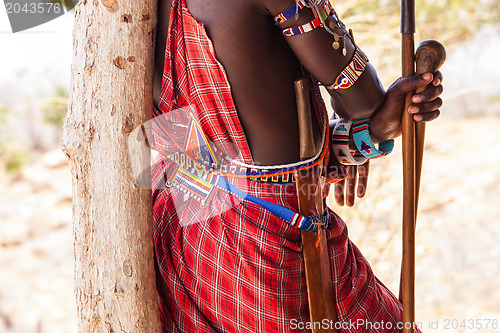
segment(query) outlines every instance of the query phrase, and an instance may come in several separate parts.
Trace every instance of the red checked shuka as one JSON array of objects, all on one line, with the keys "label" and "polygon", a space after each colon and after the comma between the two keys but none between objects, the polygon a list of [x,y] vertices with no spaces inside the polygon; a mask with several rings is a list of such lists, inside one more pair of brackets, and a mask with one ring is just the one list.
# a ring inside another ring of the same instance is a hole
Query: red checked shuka
[{"label": "red checked shuka", "polygon": [[[157,119],[183,107],[192,110],[203,135],[191,136],[203,145],[195,155],[203,159],[201,169],[213,167],[211,171],[201,171],[196,166],[184,169],[179,164],[188,164],[189,151],[194,151],[187,140],[186,147],[179,147],[183,161],[167,158],[169,144],[162,142],[162,136],[154,129],[153,145],[160,153],[158,162],[153,166],[154,232],[159,304],[164,332],[308,332],[308,301],[301,242],[299,229],[263,207],[242,197],[237,198],[229,192],[212,184],[213,175],[222,175],[232,183],[257,198],[297,211],[297,196],[291,173],[306,166],[302,163],[281,166],[278,170],[253,165],[250,150],[237,114],[226,73],[216,58],[213,46],[202,25],[189,13],[184,0],[174,0],[171,11],[169,35],[167,42],[160,104],[154,115]],[[340,332],[393,332],[401,317],[401,305],[394,295],[375,277],[368,263],[354,244],[349,241],[346,225],[333,211],[329,210],[329,226],[326,230],[336,301]],[[316,120],[322,125],[327,123],[327,114],[317,86],[311,85]],[[328,159],[328,142],[324,142],[322,151],[309,164],[313,164],[320,159]],[[328,133],[327,126],[321,126],[325,137]],[[195,175],[205,175],[197,184]],[[172,185],[176,180],[186,182],[177,186]],[[179,124],[179,128],[189,130],[185,124]],[[387,330],[387,323],[395,326]]]}]

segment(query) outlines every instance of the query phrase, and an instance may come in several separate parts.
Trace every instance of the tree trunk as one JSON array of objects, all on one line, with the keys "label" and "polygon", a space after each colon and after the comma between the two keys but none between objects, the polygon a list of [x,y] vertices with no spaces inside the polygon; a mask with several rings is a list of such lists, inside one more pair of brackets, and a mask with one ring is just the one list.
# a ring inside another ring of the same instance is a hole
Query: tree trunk
[{"label": "tree trunk", "polygon": [[[152,201],[150,188],[138,186],[132,176],[131,161],[127,140],[132,130],[149,119],[152,112],[152,81],[157,10],[157,0],[126,1],[110,0],[82,0],[76,7],[73,47],[72,82],[70,102],[62,148],[70,160],[73,182],[73,210],[75,253],[75,292],[77,303],[79,332],[160,332],[159,316],[156,293],[152,233]],[[149,164],[148,152],[132,157]]]}]

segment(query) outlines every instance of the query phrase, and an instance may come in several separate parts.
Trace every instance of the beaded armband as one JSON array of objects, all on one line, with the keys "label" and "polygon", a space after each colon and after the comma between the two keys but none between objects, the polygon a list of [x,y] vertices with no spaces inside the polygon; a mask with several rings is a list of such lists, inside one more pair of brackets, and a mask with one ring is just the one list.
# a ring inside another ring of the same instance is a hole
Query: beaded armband
[{"label": "beaded armband", "polygon": [[367,63],[369,61],[366,55],[358,48],[357,48],[351,61],[343,71],[338,75],[333,84],[325,87],[328,89],[333,89],[333,90],[350,88],[357,80],[366,68]]},{"label": "beaded armband", "polygon": [[[296,0],[295,4],[274,18],[276,25],[280,25],[287,21],[293,17],[298,18],[298,11],[306,7],[311,8],[314,14],[315,18],[311,21],[300,26],[291,27],[283,30],[284,36],[292,36],[307,33],[319,27],[323,28],[335,38],[332,44],[333,49],[339,49],[341,39],[343,45],[342,50],[343,56],[347,55],[346,43],[345,38],[349,37],[356,47],[352,60],[342,71],[337,77],[333,83],[325,88],[334,90],[341,89],[347,89],[353,85],[364,71],[369,60],[365,54],[356,46],[352,34],[352,30],[346,31],[345,25],[341,22],[338,16],[328,0]],[[333,30],[340,28],[344,33],[339,34]],[[326,19],[331,16],[333,20],[327,24]]]},{"label": "beaded armband", "polygon": [[352,127],[353,137],[357,148],[362,155],[367,158],[375,158],[389,154],[393,150],[394,146],[394,140],[389,140],[379,143],[377,150],[371,139],[369,131],[369,117],[368,119],[360,120],[354,122]]},{"label": "beaded armband", "polygon": [[367,158],[363,156],[360,152],[356,150],[352,151],[349,148],[349,134],[353,121],[349,121],[342,119],[335,125],[332,135],[332,148],[335,156],[340,163],[346,165],[360,165],[366,162]]},{"label": "beaded armband", "polygon": [[[347,50],[345,46],[345,38],[348,37],[353,40],[351,31],[347,32],[344,24],[339,20],[338,16],[328,0],[296,0],[295,4],[283,12],[277,15],[274,19],[277,25],[280,25],[292,18],[298,19],[299,10],[303,9],[304,7],[311,8],[315,17],[313,20],[300,26],[291,27],[283,30],[283,35],[288,36],[292,36],[306,33],[320,27],[325,29],[329,33],[334,36],[334,41],[331,46],[336,50],[340,48],[340,42],[342,39],[343,45],[342,52],[344,56],[347,54]],[[333,30],[339,28],[344,31],[341,35]],[[333,20],[328,23],[325,21],[331,16]]]},{"label": "beaded armband", "polygon": [[274,17],[274,19],[277,25],[279,25],[285,22],[289,19],[293,17],[295,17],[295,19],[298,19],[298,14],[299,10],[303,8],[307,5],[306,0],[300,0],[290,7],[290,8]]}]

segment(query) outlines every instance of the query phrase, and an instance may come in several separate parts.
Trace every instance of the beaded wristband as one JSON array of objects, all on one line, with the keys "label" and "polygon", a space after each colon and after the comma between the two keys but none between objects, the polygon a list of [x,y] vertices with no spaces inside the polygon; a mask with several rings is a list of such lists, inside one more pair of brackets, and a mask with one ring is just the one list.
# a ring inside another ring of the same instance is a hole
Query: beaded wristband
[{"label": "beaded wristband", "polygon": [[332,148],[334,152],[335,156],[340,163],[346,165],[360,165],[366,162],[367,158],[362,155],[357,151],[351,151],[349,148],[349,133],[353,122],[342,119],[335,125],[332,135]]},{"label": "beaded wristband", "polygon": [[393,150],[394,146],[394,140],[389,140],[379,143],[377,150],[371,139],[369,131],[369,118],[365,119],[356,121],[353,124],[352,133],[353,131],[353,138],[358,149],[361,154],[365,157],[369,159],[387,155]]}]

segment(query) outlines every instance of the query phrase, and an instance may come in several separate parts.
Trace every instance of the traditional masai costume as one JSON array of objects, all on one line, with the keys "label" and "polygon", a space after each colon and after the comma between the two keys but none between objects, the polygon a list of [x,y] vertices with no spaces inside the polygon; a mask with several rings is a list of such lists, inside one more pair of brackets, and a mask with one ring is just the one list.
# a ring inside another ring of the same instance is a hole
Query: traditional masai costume
[{"label": "traditional masai costume", "polygon": [[[159,110],[155,110],[153,146],[160,154],[153,168],[154,234],[159,304],[164,332],[308,332],[302,324],[309,321],[307,292],[299,226],[311,229],[318,227],[311,220],[297,215],[297,195],[291,175],[293,171],[304,169],[328,157],[328,139],[324,143],[321,152],[314,158],[297,164],[269,167],[255,166],[232,99],[230,86],[223,68],[216,58],[213,46],[203,27],[189,12],[183,0],[174,0],[172,5]],[[374,275],[365,258],[349,240],[346,225],[333,211],[328,210],[321,217],[329,222],[326,229],[336,301],[338,319],[345,327],[344,332],[387,332],[396,330],[376,329],[353,325],[359,319],[372,323],[398,322],[402,316],[400,302]],[[317,86],[311,85],[313,105],[317,121],[322,125],[327,124],[327,114]],[[327,137],[328,127],[322,126],[323,136]],[[341,175],[329,175],[338,179]]]}]

